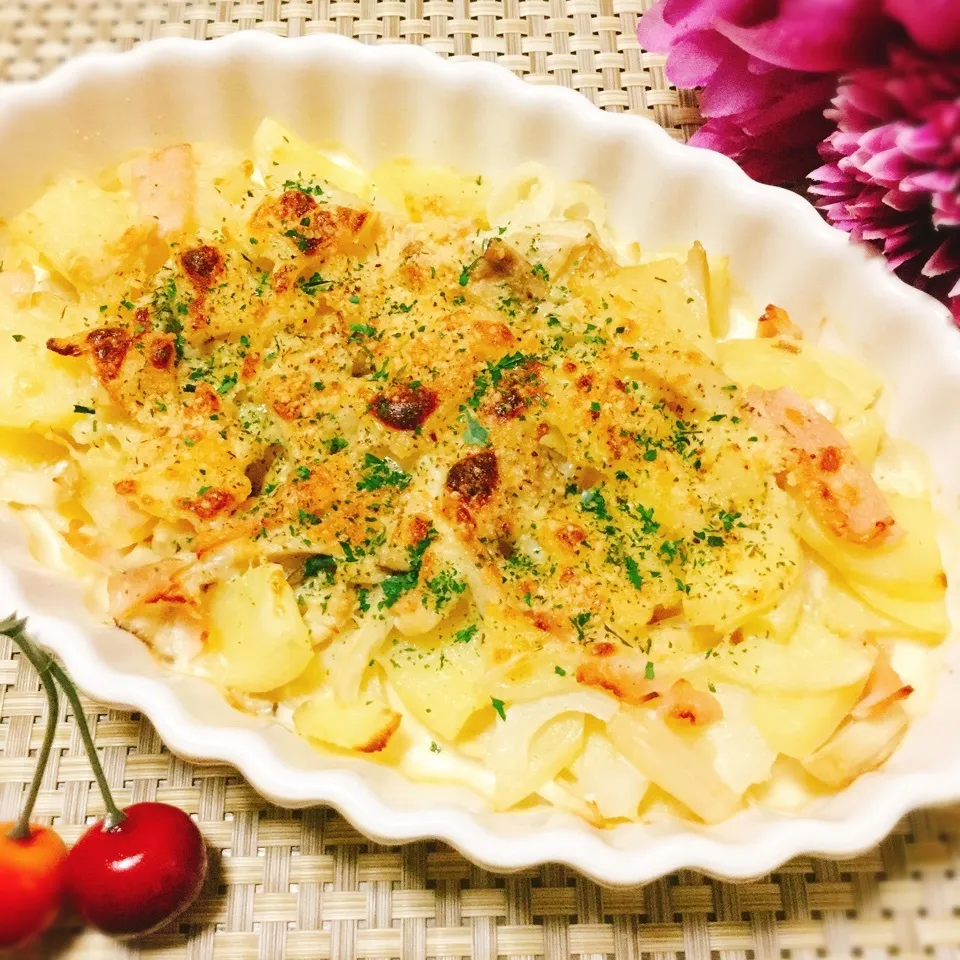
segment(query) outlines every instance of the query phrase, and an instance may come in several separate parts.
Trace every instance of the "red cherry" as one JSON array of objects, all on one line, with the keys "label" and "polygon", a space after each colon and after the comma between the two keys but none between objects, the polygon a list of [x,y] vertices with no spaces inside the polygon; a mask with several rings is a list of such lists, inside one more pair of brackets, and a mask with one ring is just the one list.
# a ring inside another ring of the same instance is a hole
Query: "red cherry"
[{"label": "red cherry", "polygon": [[39,936],[53,923],[60,911],[64,892],[64,863],[68,851],[58,834],[46,827],[33,824],[29,825],[29,835],[19,838],[11,835],[12,823],[1,823],[0,828],[0,951],[25,945]]},{"label": "red cherry", "polygon": [[164,924],[187,908],[197,897],[203,885],[207,864],[205,845],[200,831],[186,813],[167,804],[147,802],[133,805],[124,811],[125,819],[112,828],[103,820],[98,821],[86,831],[69,853],[66,865],[66,886],[68,897],[86,922],[106,933],[117,936],[130,936],[146,933]]}]

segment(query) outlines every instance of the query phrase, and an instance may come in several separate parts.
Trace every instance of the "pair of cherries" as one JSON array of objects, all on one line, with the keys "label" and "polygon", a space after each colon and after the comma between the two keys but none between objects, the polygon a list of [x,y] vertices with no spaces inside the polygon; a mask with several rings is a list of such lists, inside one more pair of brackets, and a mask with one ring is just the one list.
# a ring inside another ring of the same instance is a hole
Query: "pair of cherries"
[{"label": "pair of cherries", "polygon": [[[23,621],[12,618],[0,623],[0,633],[11,637],[41,676],[48,697],[49,716],[33,782],[19,820],[0,828],[0,951],[20,947],[38,938],[56,919],[67,901],[87,923],[109,935],[130,937],[157,929],[187,908],[199,895],[206,873],[207,859],[203,836],[188,815],[178,808],[162,803],[138,803],[121,812],[113,801],[74,687],[64,671],[26,636]],[[108,813],[91,826],[69,851],[53,829],[29,822],[53,742],[58,712],[57,683],[69,699]]]}]

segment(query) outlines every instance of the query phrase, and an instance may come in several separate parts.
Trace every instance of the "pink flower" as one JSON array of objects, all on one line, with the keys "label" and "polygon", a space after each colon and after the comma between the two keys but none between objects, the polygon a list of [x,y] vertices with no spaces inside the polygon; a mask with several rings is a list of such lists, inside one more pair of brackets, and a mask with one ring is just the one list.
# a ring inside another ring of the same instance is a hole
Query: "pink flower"
[{"label": "pink flower", "polygon": [[822,114],[835,90],[837,72],[878,59],[895,26],[882,13],[882,0],[665,0],[642,17],[637,34],[645,48],[668,53],[667,76],[676,86],[703,86],[701,111],[708,121],[691,139],[692,144],[726,153],[757,179],[774,183],[801,180],[817,162],[816,145],[831,129]]},{"label": "pink flower", "polygon": [[820,147],[825,164],[810,175],[815,182],[809,191],[818,197],[817,204],[833,224],[880,249],[900,277],[946,302],[960,324],[960,61],[955,57],[934,57],[916,51],[896,49],[886,66],[856,71],[842,83],[828,115],[837,128]]},{"label": "pink flower", "polygon": [[758,180],[775,183],[797,182],[818,164],[818,149],[826,163],[810,175],[818,206],[832,223],[880,249],[900,276],[946,302],[960,321],[960,0],[663,0],[641,19],[637,37],[647,49],[668,53],[667,76],[678,86],[702,88],[701,111],[706,121],[690,143],[727,154]]},{"label": "pink flower", "polygon": [[[741,49],[766,63],[799,71],[836,72],[854,64],[878,57],[890,32],[890,23],[883,17],[882,0],[665,0],[642,18],[639,31],[640,42],[655,50],[668,50],[679,37],[696,33],[714,31],[728,38]],[[887,0],[892,4],[905,0]],[[933,0],[944,4],[951,0]]]},{"label": "pink flower", "polygon": [[721,152],[734,159],[753,178],[762,182],[778,184],[801,181],[813,163],[817,162],[816,144],[830,132],[831,127],[823,114],[823,107],[835,89],[833,78],[812,78],[790,84],[778,77],[782,97],[772,96],[770,101],[754,108],[723,115],[715,115],[694,134],[690,141],[693,145]]},{"label": "pink flower", "polygon": [[920,47],[935,53],[946,53],[960,51],[960,4],[955,0],[885,0],[886,10],[893,18],[903,25],[915,43]]}]

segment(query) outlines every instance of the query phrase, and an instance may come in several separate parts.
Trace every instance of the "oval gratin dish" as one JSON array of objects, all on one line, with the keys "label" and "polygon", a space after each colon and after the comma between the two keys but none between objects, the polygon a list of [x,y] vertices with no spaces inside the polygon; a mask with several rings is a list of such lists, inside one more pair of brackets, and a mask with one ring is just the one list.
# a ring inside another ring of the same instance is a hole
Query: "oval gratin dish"
[{"label": "oval gratin dish", "polygon": [[[243,145],[264,117],[272,117],[310,141],[339,141],[364,164],[402,155],[496,178],[529,161],[539,161],[565,179],[589,181],[604,195],[613,231],[652,250],[684,249],[699,239],[710,253],[727,255],[735,286],[754,304],[777,303],[809,330],[825,318],[832,337],[883,375],[887,385],[884,410],[891,435],[911,440],[928,454],[936,480],[934,501],[950,527],[960,507],[960,337],[945,309],[890,276],[884,266],[824,224],[810,204],[788,192],[755,184],[726,158],[680,145],[651,122],[601,111],[570,90],[529,87],[501,68],[479,62],[451,63],[410,46],[367,47],[338,37],[320,36],[291,41],[251,32],[208,43],[161,39],[129,54],[83,56],[36,85],[0,89],[0,217],[28,205],[58,173],[92,173],[136,149],[200,140]],[[490,870],[511,870],[549,861],[565,862],[604,884],[642,883],[682,867],[730,878],[761,876],[796,854],[851,855],[876,843],[911,808],[960,799],[960,664],[960,644],[947,640],[938,695],[929,713],[914,723],[890,761],[833,796],[816,798],[792,816],[754,807],[717,826],[675,821],[627,824],[601,831],[555,808],[494,812],[467,790],[409,781],[395,770],[367,760],[321,754],[283,728],[238,712],[205,681],[171,673],[131,634],[99,624],[84,606],[81,587],[33,561],[18,522],[0,513],[0,611],[26,614],[39,641],[56,653],[89,696],[144,712],[173,751],[196,761],[230,762],[265,798],[285,807],[332,803],[364,833],[383,843],[439,837]],[[960,582],[957,556],[944,536],[944,559],[950,583]],[[949,597],[953,623],[960,620],[953,588]]]}]

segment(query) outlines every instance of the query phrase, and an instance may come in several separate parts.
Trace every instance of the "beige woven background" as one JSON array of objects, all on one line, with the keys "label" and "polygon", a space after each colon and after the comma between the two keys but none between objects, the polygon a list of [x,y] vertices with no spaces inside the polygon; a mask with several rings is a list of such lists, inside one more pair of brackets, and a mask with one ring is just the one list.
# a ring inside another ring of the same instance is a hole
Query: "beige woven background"
[{"label": "beige woven background", "polygon": [[[202,898],[178,923],[138,944],[121,947],[66,920],[31,955],[38,958],[190,957],[199,960],[360,958],[532,958],[736,960],[777,957],[960,958],[960,809],[915,814],[876,850],[844,863],[802,859],[755,883],[732,886],[686,871],[640,889],[604,890],[563,867],[549,866],[506,877],[491,876],[437,842],[390,848],[367,842],[333,811],[284,812],[265,804],[231,768],[187,764],[166,752],[149,721],[90,703],[87,712],[119,803],[156,799],[173,803],[195,815],[210,846],[212,870]],[[570,85],[603,109],[647,114],[680,138],[690,135],[697,121],[694,95],[669,88],[660,57],[641,52],[635,36],[638,19],[652,0],[196,0],[0,0],[0,80],[29,81],[87,49],[128,49],[137,42],[167,35],[206,39],[249,27],[291,36],[333,31],[368,42],[417,42],[442,55],[494,60],[534,82]],[[0,638],[0,820],[14,816],[42,737],[46,706],[34,671]],[[37,819],[54,823],[69,843],[103,810],[73,721],[61,715],[54,754],[39,801]]]}]

